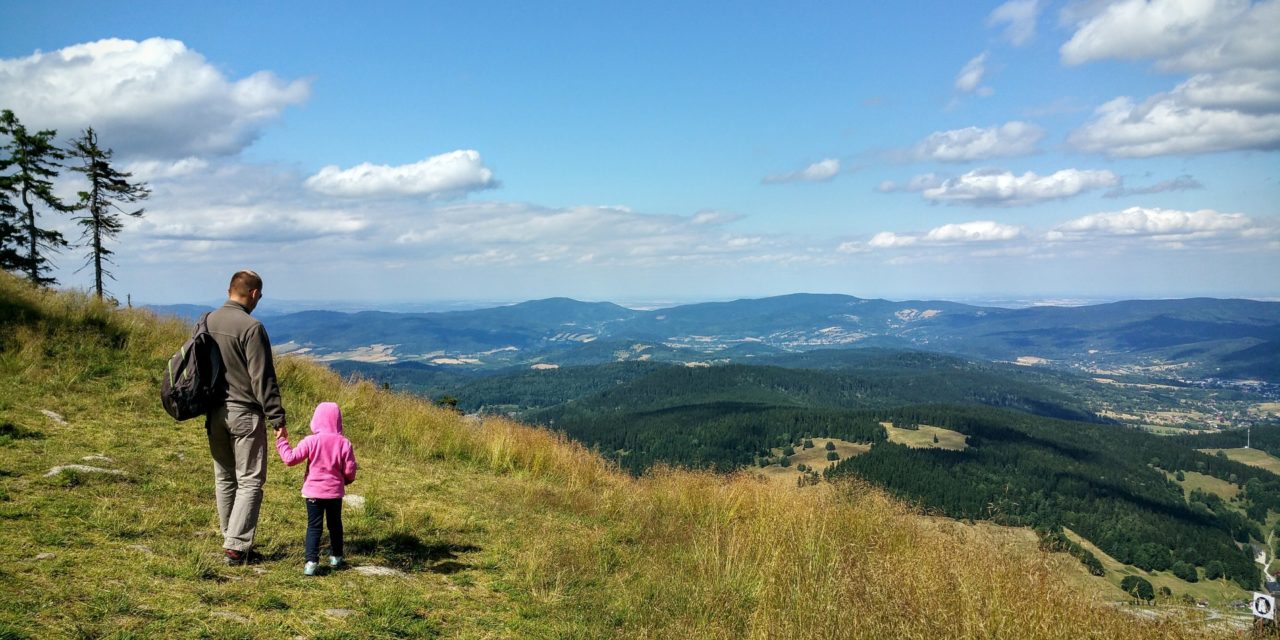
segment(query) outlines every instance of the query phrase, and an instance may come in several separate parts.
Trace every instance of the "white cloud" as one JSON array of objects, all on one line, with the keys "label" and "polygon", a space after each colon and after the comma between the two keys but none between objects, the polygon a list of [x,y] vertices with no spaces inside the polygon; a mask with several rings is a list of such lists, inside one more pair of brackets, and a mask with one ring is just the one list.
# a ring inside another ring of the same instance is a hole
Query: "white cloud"
[{"label": "white cloud", "polygon": [[1273,66],[1280,57],[1280,38],[1274,37],[1280,30],[1280,3],[1275,0],[1253,3],[1246,0],[1126,0],[1110,4],[1081,21],[1071,39],[1060,48],[1063,63],[1074,65],[1105,59],[1143,60],[1154,59],[1160,68],[1173,71],[1195,71],[1218,70],[1243,66],[1262,68]]},{"label": "white cloud", "polygon": [[933,229],[924,234],[923,241],[933,243],[959,243],[1005,241],[1018,238],[1022,232],[1021,227],[1002,224],[991,221],[974,221],[972,222],[947,224]]},{"label": "white cloud", "polygon": [[1004,224],[991,221],[972,221],[970,222],[945,224],[922,233],[884,231],[877,233],[865,243],[852,241],[841,243],[836,250],[840,253],[859,253],[876,250],[901,249],[912,247],[954,247],[979,244],[997,244],[1020,240],[1023,236],[1023,229],[1018,226]]},{"label": "white cloud", "polygon": [[206,170],[209,166],[208,161],[197,157],[187,157],[176,161],[164,160],[148,160],[136,161],[128,164],[125,170],[132,174],[134,180],[148,182],[160,179],[166,179],[179,177]]},{"label": "white cloud", "polygon": [[1241,68],[1213,74],[1197,74],[1177,87],[1173,93],[1176,98],[1187,105],[1204,109],[1235,110],[1252,114],[1273,114],[1280,110],[1280,68],[1266,69],[1249,69]]},{"label": "white cloud", "polygon": [[1119,178],[1108,170],[1093,170],[1064,169],[1047,176],[1041,176],[1029,171],[1019,176],[1008,171],[996,170],[976,170],[944,181],[939,185],[921,190],[924,199],[950,204],[984,206],[1021,206],[1048,200],[1068,198],[1089,190],[1115,186],[1120,183]]},{"label": "white cloud", "polygon": [[1044,130],[1036,125],[1020,121],[1012,121],[1002,125],[985,128],[972,127],[932,133],[917,146],[915,152],[918,158],[943,162],[961,162],[1034,153],[1036,145],[1045,135]]},{"label": "white cloud", "polygon": [[833,158],[828,158],[812,164],[802,170],[798,171],[767,176],[761,181],[765,184],[779,184],[801,182],[826,182],[834,178],[840,172],[840,160]]},{"label": "white cloud", "polygon": [[987,20],[988,26],[1006,25],[1002,34],[1005,39],[1015,46],[1021,46],[1026,44],[1034,38],[1037,18],[1041,8],[1039,0],[1011,0],[996,8],[989,16]]},{"label": "white cloud", "polygon": [[148,240],[164,240],[265,243],[295,242],[330,236],[348,235],[367,229],[371,224],[360,215],[340,210],[314,209],[302,207],[283,210],[277,205],[254,204],[241,206],[223,205],[184,210],[180,213],[169,210],[158,212],[152,209],[133,229]]},{"label": "white cloud", "polygon": [[986,71],[985,64],[988,54],[986,51],[968,61],[957,76],[955,82],[955,88],[960,91],[966,93],[970,93],[978,90]]},{"label": "white cloud", "polygon": [[1178,91],[1174,93],[1158,95],[1141,104],[1136,104],[1126,97],[1116,98],[1100,106],[1095,113],[1095,119],[1069,134],[1068,143],[1081,150],[1102,153],[1117,157],[1143,157],[1174,154],[1194,154],[1244,149],[1274,149],[1280,146],[1280,112],[1258,114],[1228,109],[1222,110],[1203,108],[1189,103]]},{"label": "white cloud", "polygon": [[1072,38],[1060,48],[1063,62],[1072,65],[1105,59],[1152,60],[1163,71],[1195,74],[1167,93],[1156,94],[1140,102],[1128,97],[1117,97],[1098,107],[1094,119],[1069,135],[1068,142],[1078,149],[1120,157],[1143,157],[1174,154],[1184,155],[1239,150],[1280,148],[1280,37],[1280,0],[1251,3],[1247,0],[1198,0],[1189,2],[1126,0],[1083,15]]},{"label": "white cloud", "polygon": [[1222,213],[1212,210],[1184,211],[1154,208],[1132,207],[1122,211],[1094,214],[1078,218],[1057,226],[1048,235],[1049,240],[1076,240],[1084,238],[1117,237],[1151,237],[1167,241],[1174,240],[1183,241],[1216,237],[1228,234],[1238,235],[1254,226],[1253,221],[1242,213]]},{"label": "white cloud", "polygon": [[307,187],[321,194],[342,197],[413,196],[456,197],[471,191],[493,188],[497,184],[490,169],[485,167],[479,153],[473,150],[457,150],[408,165],[390,166],[365,163],[344,170],[332,165],[324,167],[317,173],[306,180]]},{"label": "white cloud", "polygon": [[236,154],[253,142],[266,124],[276,119],[286,107],[307,101],[311,88],[308,80],[283,81],[267,70],[233,81],[180,41],[158,38],[141,41],[110,39],[71,46],[49,53],[38,52],[23,58],[0,59],[0,104],[14,111],[29,128],[55,128],[66,136],[93,125],[104,144],[124,156],[133,155],[166,158]]}]

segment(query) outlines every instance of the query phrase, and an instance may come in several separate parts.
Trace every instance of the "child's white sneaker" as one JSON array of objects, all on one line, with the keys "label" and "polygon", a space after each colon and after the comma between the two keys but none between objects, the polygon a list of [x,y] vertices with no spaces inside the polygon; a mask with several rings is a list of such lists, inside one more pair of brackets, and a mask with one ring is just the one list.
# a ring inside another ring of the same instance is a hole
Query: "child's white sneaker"
[{"label": "child's white sneaker", "polygon": [[304,575],[309,576],[315,576],[318,568],[318,562],[309,561],[305,563],[303,571]]},{"label": "child's white sneaker", "polygon": [[331,569],[337,569],[343,567],[345,564],[344,558],[341,556],[330,556],[329,561],[329,565]]}]

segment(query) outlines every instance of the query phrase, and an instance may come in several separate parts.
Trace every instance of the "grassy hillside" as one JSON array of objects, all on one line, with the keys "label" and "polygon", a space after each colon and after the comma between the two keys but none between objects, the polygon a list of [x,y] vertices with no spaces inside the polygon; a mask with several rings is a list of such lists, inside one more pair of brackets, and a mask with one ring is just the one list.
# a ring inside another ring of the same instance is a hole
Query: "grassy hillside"
[{"label": "grassy hillside", "polygon": [[[475,424],[416,399],[342,381],[335,373],[301,359],[284,358],[278,364],[294,437],[304,432],[310,409],[322,399],[339,402],[362,468],[351,491],[367,498],[363,509],[346,509],[350,570],[317,578],[302,577],[301,469],[271,463],[257,545],[266,560],[255,567],[221,567],[208,454],[199,423],[174,424],[158,407],[156,381],[164,361],[183,339],[188,328],[138,311],[112,311],[81,296],[32,291],[0,273],[0,595],[0,637],[345,638],[440,637],[481,638],[1185,638],[1205,635],[1199,625],[1140,619],[1069,588],[1061,576],[1074,559],[1008,549],[957,529],[933,526],[882,492],[853,481],[798,490],[750,478],[658,469],[638,479],[616,471],[598,456],[549,432],[497,419]],[[74,463],[122,471],[121,475],[67,470],[46,477],[52,467]],[[369,566],[396,569],[397,576],[363,575]]]}]

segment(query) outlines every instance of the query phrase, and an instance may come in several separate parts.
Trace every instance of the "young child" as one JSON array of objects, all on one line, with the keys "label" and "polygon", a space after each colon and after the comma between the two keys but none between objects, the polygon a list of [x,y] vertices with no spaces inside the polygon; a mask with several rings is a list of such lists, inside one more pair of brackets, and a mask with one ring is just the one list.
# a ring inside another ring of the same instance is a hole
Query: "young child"
[{"label": "young child", "polygon": [[290,447],[287,432],[283,428],[278,432],[276,447],[282,461],[289,466],[308,461],[301,493],[306,500],[308,525],[305,540],[304,575],[315,575],[318,565],[322,521],[327,520],[330,538],[330,567],[335,569],[343,566],[343,532],[341,516],[342,502],[346,486],[355,480],[357,466],[352,445],[342,434],[341,411],[335,402],[322,402],[316,407],[310,425],[312,434],[303,438],[295,449]]}]

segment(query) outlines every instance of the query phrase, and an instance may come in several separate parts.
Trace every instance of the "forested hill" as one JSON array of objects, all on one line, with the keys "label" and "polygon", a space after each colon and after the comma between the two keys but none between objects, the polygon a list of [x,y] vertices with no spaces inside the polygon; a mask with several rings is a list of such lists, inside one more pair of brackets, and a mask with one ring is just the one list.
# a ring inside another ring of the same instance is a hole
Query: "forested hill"
[{"label": "forested hill", "polygon": [[1131,301],[1092,306],[1013,309],[972,306],[942,301],[886,301],[839,295],[799,294],[769,298],[696,304],[647,311],[631,310],[609,303],[588,303],[559,298],[477,310],[433,313],[309,312],[263,316],[275,343],[327,359],[368,359],[380,362],[424,362],[485,369],[522,365],[568,366],[630,360],[740,362],[764,355],[821,348],[878,346],[944,352],[995,360],[1018,361],[1065,369],[1109,371],[1191,379],[1210,378],[1280,380],[1280,303],[1213,299]]},{"label": "forested hill", "polygon": [[[422,372],[465,411],[511,413],[564,432],[638,474],[659,463],[727,471],[779,463],[779,453],[812,438],[834,438],[870,446],[868,452],[839,462],[830,477],[855,474],[925,507],[956,518],[981,519],[1037,528],[1050,537],[1070,528],[1118,560],[1149,571],[1172,571],[1191,580],[1225,575],[1243,588],[1257,587],[1258,571],[1243,543],[1267,541],[1269,515],[1280,512],[1280,478],[1262,470],[1196,451],[1192,439],[1161,437],[1103,420],[1090,411],[1078,392],[1087,381],[1073,376],[922,352],[867,349],[813,351],[762,358],[759,365],[678,366],[648,362],[628,362],[460,378],[434,371]],[[884,423],[937,426],[963,434],[968,446],[961,451],[910,448],[887,440]],[[1238,501],[1184,488],[1177,475],[1198,474],[1244,488]]]},{"label": "forested hill", "polygon": [[[1061,421],[1004,410],[969,407],[919,406],[874,415],[878,419],[943,426],[966,435],[968,446],[962,451],[914,449],[891,443],[879,443],[864,454],[844,460],[828,472],[829,478],[852,473],[890,489],[896,494],[953,517],[987,519],[1046,530],[1072,529],[1118,560],[1146,570],[1173,570],[1193,577],[1227,575],[1245,588],[1256,588],[1258,572],[1249,552],[1236,543],[1266,543],[1268,515],[1280,513],[1280,478],[1264,470],[1196,451],[1180,440],[1112,426]],[[1243,487],[1239,503],[1229,503],[1213,493],[1186,491],[1173,478],[1190,473],[1202,474]],[[1200,576],[1187,567],[1202,567]]]}]

